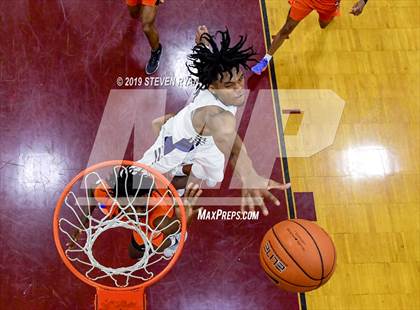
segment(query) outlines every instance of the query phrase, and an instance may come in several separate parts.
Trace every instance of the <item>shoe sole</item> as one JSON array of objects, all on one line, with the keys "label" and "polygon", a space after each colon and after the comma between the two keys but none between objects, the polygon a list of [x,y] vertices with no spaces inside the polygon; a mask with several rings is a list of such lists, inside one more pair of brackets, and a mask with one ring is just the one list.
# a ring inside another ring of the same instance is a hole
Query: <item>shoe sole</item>
[{"label": "shoe sole", "polygon": [[149,71],[145,70],[146,75],[151,75],[158,71],[160,63],[160,61],[159,61],[157,66],[155,70],[152,72],[147,72]]}]

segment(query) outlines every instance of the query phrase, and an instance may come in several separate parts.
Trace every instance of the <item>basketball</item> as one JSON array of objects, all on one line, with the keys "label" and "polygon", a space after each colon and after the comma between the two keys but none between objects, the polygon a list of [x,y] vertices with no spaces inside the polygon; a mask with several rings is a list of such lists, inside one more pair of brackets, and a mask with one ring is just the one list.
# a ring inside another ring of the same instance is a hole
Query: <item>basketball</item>
[{"label": "basketball", "polygon": [[334,271],[336,262],[336,254],[334,245],[329,235],[320,227],[312,221],[300,219],[290,219],[278,223],[274,226],[265,234],[260,247],[260,262],[265,272],[276,285],[285,291],[294,292],[304,292],[313,290],[325,284],[331,277]]}]

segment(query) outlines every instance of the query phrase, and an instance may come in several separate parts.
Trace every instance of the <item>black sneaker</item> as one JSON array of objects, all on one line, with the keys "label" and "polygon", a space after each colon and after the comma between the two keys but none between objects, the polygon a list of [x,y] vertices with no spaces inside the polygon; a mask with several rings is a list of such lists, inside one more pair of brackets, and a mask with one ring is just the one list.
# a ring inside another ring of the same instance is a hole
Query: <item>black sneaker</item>
[{"label": "black sneaker", "polygon": [[158,70],[160,61],[160,59],[162,52],[162,46],[163,45],[159,44],[159,48],[155,51],[153,51],[151,52],[151,56],[147,64],[145,71],[147,75],[150,75],[154,73]]}]

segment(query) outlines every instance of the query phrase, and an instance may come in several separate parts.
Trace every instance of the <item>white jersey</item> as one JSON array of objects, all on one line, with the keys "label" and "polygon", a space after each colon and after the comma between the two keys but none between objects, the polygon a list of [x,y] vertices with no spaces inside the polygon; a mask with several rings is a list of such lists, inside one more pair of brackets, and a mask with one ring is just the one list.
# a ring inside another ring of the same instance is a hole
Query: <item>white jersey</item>
[{"label": "white jersey", "polygon": [[200,108],[208,106],[216,106],[235,115],[237,110],[237,106],[228,106],[224,104],[208,90],[203,90],[196,93],[192,99],[192,102],[188,104],[171,119],[171,134],[176,142],[185,139],[194,144],[210,144],[214,142],[211,136],[202,136],[197,132],[193,126],[192,120],[194,113],[194,111]]},{"label": "white jersey", "polygon": [[154,144],[145,153],[140,162],[155,168],[162,173],[179,170],[179,167],[186,164],[192,164],[192,173],[196,177],[207,181],[208,185],[212,185],[223,180],[225,157],[216,146],[212,136],[203,136],[196,132],[192,122],[192,118],[195,110],[208,106],[216,106],[235,115],[237,110],[237,106],[228,106],[224,104],[208,90],[198,91],[192,98],[192,101],[163,125],[158,137]]}]

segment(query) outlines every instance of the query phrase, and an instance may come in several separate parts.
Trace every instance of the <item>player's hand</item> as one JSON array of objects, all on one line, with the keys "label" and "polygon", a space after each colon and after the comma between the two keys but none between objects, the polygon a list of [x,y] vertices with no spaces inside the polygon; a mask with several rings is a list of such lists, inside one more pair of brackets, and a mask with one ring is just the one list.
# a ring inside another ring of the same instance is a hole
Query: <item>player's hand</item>
[{"label": "player's hand", "polygon": [[[186,188],[183,201],[184,207],[186,214],[187,220],[187,224],[191,223],[192,218],[196,216],[196,215],[202,207],[200,207],[196,206],[197,201],[200,196],[201,196],[202,192],[198,184],[194,183],[189,183]],[[177,214],[179,218],[181,216]]]},{"label": "player's hand", "polygon": [[354,4],[350,13],[356,16],[360,15],[362,12],[366,4],[364,0],[360,0]]},{"label": "player's hand", "polygon": [[205,44],[205,42],[202,42],[201,37],[204,33],[208,33],[208,30],[206,26],[205,25],[201,25],[199,26],[198,26],[195,37],[195,40],[196,44],[203,43]]},{"label": "player's hand", "polygon": [[251,174],[253,175],[243,178],[242,179],[243,187],[242,192],[242,196],[241,211],[246,211],[247,209],[250,211],[255,211],[255,207],[258,206],[260,207],[262,211],[264,216],[267,216],[269,212],[264,202],[264,199],[268,199],[272,201],[276,206],[280,206],[280,201],[269,191],[272,189],[278,189],[285,190],[290,188],[290,183],[286,184],[281,184],[271,179],[266,179],[262,177],[257,174]]}]

